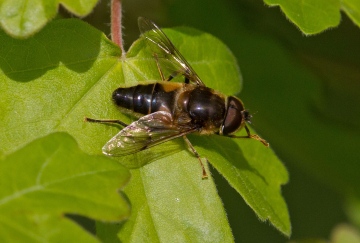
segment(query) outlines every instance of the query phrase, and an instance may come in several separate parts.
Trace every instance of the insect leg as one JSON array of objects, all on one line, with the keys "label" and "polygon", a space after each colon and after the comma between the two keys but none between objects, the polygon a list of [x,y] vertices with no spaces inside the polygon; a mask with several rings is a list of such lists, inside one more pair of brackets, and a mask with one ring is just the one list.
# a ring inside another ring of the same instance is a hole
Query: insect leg
[{"label": "insect leg", "polygon": [[208,178],[208,175],[207,174],[204,166],[199,155],[186,136],[184,135],[183,137],[185,141],[190,148],[194,154],[198,159],[202,168],[202,178],[204,179]]},{"label": "insect leg", "polygon": [[[158,71],[159,71],[160,77],[162,81],[170,81],[175,77],[179,74],[181,72],[175,71],[174,72],[170,74],[170,75],[166,80],[160,66],[158,59],[158,56],[155,52],[153,55],[155,59]],[[189,83],[189,79],[187,78],[185,78],[185,83],[187,84]]]},{"label": "insect leg", "polygon": [[265,140],[263,139],[259,136],[255,134],[251,134],[250,131],[246,125],[245,128],[245,129],[247,133],[247,136],[241,136],[227,135],[227,137],[236,138],[251,138],[259,141],[267,147],[269,147],[269,143]]},{"label": "insect leg", "polygon": [[[170,76],[164,81],[170,81],[171,80],[178,75],[179,75],[180,72],[176,71],[170,74]],[[185,82],[187,84],[189,84],[190,81],[188,77],[185,77],[184,83]]]},{"label": "insect leg", "polygon": [[252,138],[261,142],[262,143],[267,147],[269,147],[269,143],[267,141],[263,139],[259,136],[255,134],[250,134],[250,132],[247,126],[245,124],[245,128],[249,138]]},{"label": "insect leg", "polygon": [[[155,59],[158,70],[162,81],[164,81],[165,79],[162,71],[160,67],[158,59],[158,56],[155,52],[153,55]],[[165,80],[167,81],[169,81],[169,80]]]},{"label": "insect leg", "polygon": [[166,81],[170,81],[171,80],[176,76],[176,72],[174,73],[172,73],[166,80]]},{"label": "insect leg", "polygon": [[100,123],[109,123],[118,124],[122,126],[126,127],[129,126],[125,123],[119,120],[105,119],[94,119],[86,117],[84,119],[85,122]]},{"label": "insect leg", "polygon": [[[166,80],[160,66],[158,58],[158,56],[155,52],[153,55],[155,59],[158,71],[159,71],[160,77],[162,81],[171,81],[174,77],[178,76],[180,72],[179,71],[175,71],[171,73],[169,77]],[[189,80],[186,76],[185,78],[185,83],[188,84],[189,84]]]}]

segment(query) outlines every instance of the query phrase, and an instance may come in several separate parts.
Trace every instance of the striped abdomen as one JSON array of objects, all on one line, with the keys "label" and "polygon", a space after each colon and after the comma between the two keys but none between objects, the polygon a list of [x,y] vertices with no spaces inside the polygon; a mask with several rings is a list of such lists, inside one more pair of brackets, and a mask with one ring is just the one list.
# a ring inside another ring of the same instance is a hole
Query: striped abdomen
[{"label": "striped abdomen", "polygon": [[114,91],[112,97],[115,104],[119,106],[144,115],[152,113],[158,111],[167,111],[173,114],[174,105],[178,89],[179,90],[183,88],[183,84],[179,83],[165,83],[157,82],[159,83],[154,83],[129,87],[125,88],[119,88]]}]

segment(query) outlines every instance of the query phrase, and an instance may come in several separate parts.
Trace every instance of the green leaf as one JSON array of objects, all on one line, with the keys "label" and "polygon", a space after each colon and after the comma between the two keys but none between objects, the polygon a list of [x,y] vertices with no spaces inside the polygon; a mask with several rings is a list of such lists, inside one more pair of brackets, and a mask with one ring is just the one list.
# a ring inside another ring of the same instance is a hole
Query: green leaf
[{"label": "green leaf", "polygon": [[103,221],[121,221],[129,215],[129,207],[127,203],[116,191],[129,180],[129,172],[122,166],[104,157],[86,155],[79,150],[74,139],[64,133],[56,133],[39,139],[0,160],[0,182],[2,186],[0,190],[0,238],[6,242],[31,242],[65,240],[78,240],[96,242],[94,237],[63,215],[67,213],[76,214]]},{"label": "green leaf", "polygon": [[171,144],[166,146],[171,149],[169,154],[164,155],[159,159],[141,169],[132,171],[132,181],[125,191],[132,203],[133,209],[133,213],[120,232],[119,237],[122,241],[127,242],[131,241],[138,242],[149,241],[154,242],[158,241],[163,242],[185,241],[200,242],[233,242],[233,237],[220,199],[217,194],[214,182],[211,178],[204,180],[201,179],[201,168],[198,162],[190,152],[186,151],[184,144],[175,147]]},{"label": "green leaf", "polygon": [[355,0],[341,0],[341,8],[357,26],[360,26],[360,6],[359,1]]},{"label": "green leaf", "polygon": [[290,21],[294,23],[304,34],[315,34],[323,31],[329,28],[335,27],[339,25],[341,17],[340,10],[343,10],[356,25],[360,27],[360,5],[358,0],[319,0],[315,1],[309,0],[264,0],[264,2],[270,6],[280,6],[281,9]]},{"label": "green leaf", "polygon": [[325,29],[337,26],[340,22],[341,15],[340,14],[340,4],[339,0],[319,0],[315,1],[311,0],[264,0],[265,3],[271,6],[280,6],[281,10],[284,12],[288,19],[294,23],[303,33],[308,34],[315,34],[324,31]]},{"label": "green leaf", "polygon": [[[0,109],[4,111],[0,120],[0,153],[6,154],[15,151],[25,144],[40,136],[44,136],[55,131],[65,131],[75,137],[81,149],[91,154],[100,154],[102,146],[114,135],[119,132],[119,127],[100,124],[88,124],[83,122],[83,117],[120,119],[127,123],[135,119],[118,111],[111,101],[111,92],[121,85],[134,85],[141,81],[160,79],[155,62],[142,40],[135,42],[123,60],[120,50],[103,35],[82,22],[73,20],[52,21],[42,32],[27,40],[14,40],[4,34],[0,35],[0,41],[6,44],[0,50],[0,66],[3,73],[0,77],[0,88],[1,92]],[[132,215],[130,220],[121,227],[120,238],[124,240],[149,238],[167,241],[175,238],[202,241],[233,241],[231,233],[222,204],[218,196],[212,179],[201,180],[201,169],[198,161],[187,149],[180,138],[133,155],[117,158],[119,162],[131,168],[133,176],[125,191],[132,205]],[[290,224],[286,207],[280,193],[280,185],[287,182],[287,173],[275,158],[271,151],[255,140],[234,140],[227,138],[190,136],[201,155],[209,159],[242,195],[248,203],[262,219],[267,219],[285,234],[290,234]],[[228,94],[239,93],[241,86],[241,77],[235,59],[227,47],[217,39],[208,34],[190,29],[180,28],[175,30],[167,30],[168,35],[208,86]],[[244,180],[245,186],[252,188],[260,185],[255,198],[262,201],[251,200],[252,194],[239,186],[238,175],[232,174],[231,169],[236,170],[237,166],[245,166],[241,172],[250,178]],[[100,236],[110,229],[117,226],[98,227]],[[240,148],[244,154],[244,158],[235,159]],[[225,153],[212,151],[222,151],[230,146],[230,151]],[[245,153],[242,149],[243,144],[249,144]],[[266,205],[266,210],[261,210],[260,203]],[[265,165],[268,171],[256,167]],[[228,166],[230,170],[224,169],[221,164]],[[272,212],[268,210],[269,205],[273,206]],[[269,186],[263,186],[264,180]],[[264,153],[263,158],[257,156]],[[261,159],[266,162],[259,163]]]},{"label": "green leaf", "polygon": [[260,220],[264,221],[268,220],[280,231],[288,236],[291,234],[291,228],[289,216],[286,204],[281,194],[281,185],[288,183],[288,173],[273,151],[269,148],[265,148],[263,144],[255,140],[245,139],[230,140],[223,137],[214,137],[193,139],[197,149],[200,154],[205,154],[209,158],[210,162],[214,167],[244,199],[247,204],[255,211]]},{"label": "green leaf", "polygon": [[0,3],[0,22],[2,27],[8,34],[18,38],[25,38],[37,32],[46,25],[45,24],[55,17],[60,3],[69,11],[73,14],[83,17],[90,13],[98,1],[99,0],[49,0],[45,1],[35,0],[2,0]]},{"label": "green leaf", "polygon": [[[83,120],[85,116],[89,116],[94,112],[101,115],[101,111],[112,106],[110,98],[112,90],[118,85],[113,83],[111,87],[106,87],[109,83],[107,79],[108,71],[115,69],[112,73],[114,80],[118,79],[117,72],[118,58],[121,54],[120,50],[100,32],[80,21],[67,20],[53,22],[42,31],[30,39],[24,40],[13,39],[3,33],[0,34],[0,40],[3,44],[0,49],[0,65],[2,72],[0,79],[1,100],[0,105],[1,114],[0,129],[1,152],[6,154],[14,151],[40,136],[44,136],[55,131],[71,131],[73,136],[77,139],[82,149],[93,154],[98,154],[101,146],[107,138],[99,139],[99,134],[88,132],[92,126],[85,126]],[[96,84],[99,80],[103,82],[101,89]]]}]

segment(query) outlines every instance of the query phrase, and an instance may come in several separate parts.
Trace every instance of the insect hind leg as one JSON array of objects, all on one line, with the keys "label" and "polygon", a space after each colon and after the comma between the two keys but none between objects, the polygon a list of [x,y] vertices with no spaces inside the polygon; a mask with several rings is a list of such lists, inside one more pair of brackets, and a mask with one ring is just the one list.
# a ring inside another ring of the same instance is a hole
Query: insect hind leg
[{"label": "insect hind leg", "polygon": [[129,125],[125,123],[120,120],[110,119],[96,119],[85,117],[84,120],[86,122],[99,123],[103,123],[118,124],[122,126],[126,127]]},{"label": "insect hind leg", "polygon": [[158,59],[158,56],[155,52],[153,55],[155,59],[158,71],[159,71],[160,77],[162,81],[169,81],[170,79],[169,80],[170,76],[169,78],[165,80],[165,78],[161,69]]},{"label": "insect hind leg", "polygon": [[[198,159],[202,168],[202,178],[204,179],[208,178],[208,176],[204,166],[199,155],[191,143],[185,135],[183,137],[185,141],[194,154]],[[206,161],[208,162],[207,158]]]},{"label": "insect hind leg", "polygon": [[[159,62],[159,58],[157,54],[155,52],[153,55],[155,59],[158,71],[159,71],[160,77],[162,81],[170,81],[174,78],[178,76],[180,72],[179,71],[175,71],[171,73],[169,77],[165,79],[165,77],[161,69]],[[185,77],[184,83],[189,84],[190,81],[188,77]]]}]

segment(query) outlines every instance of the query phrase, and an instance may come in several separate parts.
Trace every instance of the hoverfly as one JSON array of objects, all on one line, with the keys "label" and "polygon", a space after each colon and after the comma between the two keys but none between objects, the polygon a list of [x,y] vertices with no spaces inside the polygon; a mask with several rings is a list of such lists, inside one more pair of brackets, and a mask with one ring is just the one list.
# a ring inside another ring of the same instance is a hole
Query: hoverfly
[{"label": "hoverfly", "polygon": [[[235,138],[252,138],[262,142],[265,146],[269,146],[267,142],[257,135],[251,134],[245,122],[250,122],[251,116],[244,108],[242,101],[234,96],[226,96],[215,90],[207,88],[189,64],[176,48],[165,34],[154,22],[139,16],[138,23],[141,34],[153,51],[162,81],[150,82],[130,87],[120,87],[113,92],[112,99],[115,105],[133,112],[142,117],[129,125],[119,120],[104,120],[85,118],[87,122],[112,123],[120,124],[125,127],[102,147],[103,154],[114,156],[120,156],[135,153],[176,138],[183,137],[189,147],[200,162],[202,168],[203,178],[208,177],[199,155],[185,135],[192,133],[207,134],[215,134]],[[160,61],[166,62],[166,66],[172,74],[165,80],[159,64]],[[168,82],[179,75],[183,75],[185,79],[184,83],[174,82]],[[247,131],[247,136],[235,136],[234,133],[243,128]]]}]

